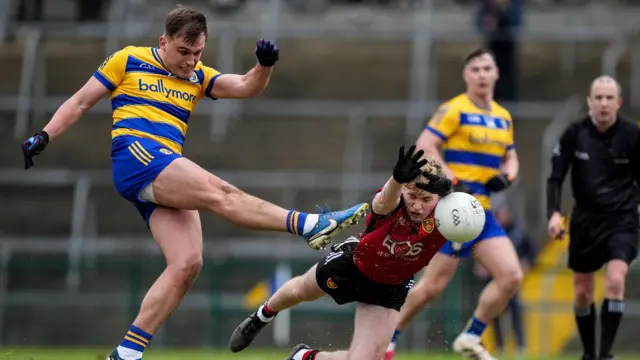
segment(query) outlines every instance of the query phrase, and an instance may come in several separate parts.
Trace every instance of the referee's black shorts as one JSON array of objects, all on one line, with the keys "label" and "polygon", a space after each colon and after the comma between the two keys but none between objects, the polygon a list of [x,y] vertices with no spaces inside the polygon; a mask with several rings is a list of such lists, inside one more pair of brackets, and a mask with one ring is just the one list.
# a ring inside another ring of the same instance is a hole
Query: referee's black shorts
[{"label": "referee's black shorts", "polygon": [[568,267],[578,273],[589,273],[594,272],[610,261],[616,259],[625,261],[627,264],[631,264],[638,254],[638,248],[640,237],[638,213],[634,212],[610,214],[599,214],[576,208],[572,213],[569,226],[570,237]]}]

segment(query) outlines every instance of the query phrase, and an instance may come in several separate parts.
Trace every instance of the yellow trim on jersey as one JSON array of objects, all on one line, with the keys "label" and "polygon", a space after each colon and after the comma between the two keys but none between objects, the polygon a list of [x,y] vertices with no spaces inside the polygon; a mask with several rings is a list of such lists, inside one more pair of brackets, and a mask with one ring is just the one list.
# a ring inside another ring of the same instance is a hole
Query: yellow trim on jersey
[{"label": "yellow trim on jersey", "polygon": [[127,135],[151,139],[161,144],[166,147],[170,150],[178,154],[182,154],[182,146],[175,142],[160,136],[154,135],[133,129],[120,129],[112,130],[112,140],[118,136]]},{"label": "yellow trim on jersey", "polygon": [[189,126],[184,122],[169,114],[157,108],[147,105],[129,105],[116,109],[113,113],[114,124],[122,120],[125,120],[129,118],[135,118],[139,117],[138,114],[142,113],[146,115],[145,118],[151,121],[171,125],[179,129],[185,136]]}]

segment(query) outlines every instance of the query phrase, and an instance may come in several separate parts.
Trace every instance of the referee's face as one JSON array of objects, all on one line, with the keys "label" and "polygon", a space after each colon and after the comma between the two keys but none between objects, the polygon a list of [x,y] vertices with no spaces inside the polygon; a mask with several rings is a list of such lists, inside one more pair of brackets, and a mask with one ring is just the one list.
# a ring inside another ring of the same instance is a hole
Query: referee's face
[{"label": "referee's face", "polygon": [[587,100],[591,116],[596,123],[604,125],[614,122],[621,105],[621,98],[619,92],[619,87],[614,80],[606,80],[597,81],[592,85],[590,94]]}]

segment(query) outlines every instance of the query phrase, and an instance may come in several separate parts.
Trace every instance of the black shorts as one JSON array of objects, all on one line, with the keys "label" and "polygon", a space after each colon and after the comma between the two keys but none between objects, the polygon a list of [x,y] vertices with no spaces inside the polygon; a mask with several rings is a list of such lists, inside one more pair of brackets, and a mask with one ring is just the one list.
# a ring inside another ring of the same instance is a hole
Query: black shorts
[{"label": "black shorts", "polygon": [[413,279],[407,280],[404,284],[394,285],[378,283],[370,279],[360,272],[353,260],[353,252],[359,241],[354,237],[350,237],[345,242],[331,246],[331,253],[316,265],[316,280],[321,289],[333,298],[336,303],[340,305],[352,302],[358,302],[385,307],[399,311],[405,301],[409,291],[413,285]]},{"label": "black shorts", "polygon": [[570,237],[568,267],[577,273],[588,273],[595,272],[611,260],[617,259],[622,260],[630,265],[637,256],[640,233],[639,229],[638,212],[615,214],[597,214],[575,208],[570,221]]}]

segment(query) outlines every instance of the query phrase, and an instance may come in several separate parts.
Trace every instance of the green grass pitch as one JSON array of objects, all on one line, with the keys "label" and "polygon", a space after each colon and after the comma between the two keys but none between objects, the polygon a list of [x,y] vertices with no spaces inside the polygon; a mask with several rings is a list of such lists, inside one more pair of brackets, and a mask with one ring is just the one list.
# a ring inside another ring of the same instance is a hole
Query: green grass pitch
[{"label": "green grass pitch", "polygon": [[[151,349],[145,353],[144,360],[285,360],[289,353],[284,350],[248,350],[235,354],[225,351],[195,350],[190,349],[180,350],[175,349],[171,350]],[[47,349],[25,348],[14,349],[0,348],[0,360],[104,360],[106,356],[106,349]],[[413,354],[401,353],[397,356],[397,360],[462,360],[463,358],[450,353],[437,353],[418,352]],[[544,360],[574,360],[579,358],[578,354],[564,356],[557,358]],[[640,355],[626,355],[624,360],[640,360]],[[498,358],[502,360],[516,360],[515,357],[506,356]]]}]

